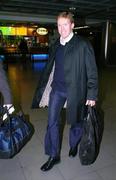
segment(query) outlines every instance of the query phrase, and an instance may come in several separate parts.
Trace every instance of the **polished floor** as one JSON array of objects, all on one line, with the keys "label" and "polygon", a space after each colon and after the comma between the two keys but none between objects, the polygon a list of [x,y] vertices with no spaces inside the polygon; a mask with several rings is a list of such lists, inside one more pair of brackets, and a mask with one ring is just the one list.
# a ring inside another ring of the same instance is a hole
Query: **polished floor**
[{"label": "polished floor", "polygon": [[82,166],[79,159],[78,155],[74,158],[69,158],[68,155],[69,148],[68,139],[68,135],[69,125],[65,125],[62,145],[61,158],[61,162],[53,167],[53,169],[47,172],[42,172],[40,169],[41,165],[46,161],[48,157],[44,153],[44,147],[43,143],[47,121],[47,109],[41,109],[31,110],[31,104],[32,98],[37,84],[41,69],[39,66],[39,63],[29,64],[11,63],[13,64],[8,64],[8,68],[7,73],[9,78],[12,91],[14,99],[14,103],[17,110],[21,108],[19,107],[21,106],[25,114],[29,114],[30,120],[33,124],[35,128],[35,132],[32,138],[18,154],[14,158],[6,160],[0,158],[0,180],[62,180],[116,180],[116,68],[104,68],[99,70],[99,103],[100,103],[105,115],[104,119],[105,123],[105,126],[103,138],[101,146],[100,153],[95,163],[89,166]]}]

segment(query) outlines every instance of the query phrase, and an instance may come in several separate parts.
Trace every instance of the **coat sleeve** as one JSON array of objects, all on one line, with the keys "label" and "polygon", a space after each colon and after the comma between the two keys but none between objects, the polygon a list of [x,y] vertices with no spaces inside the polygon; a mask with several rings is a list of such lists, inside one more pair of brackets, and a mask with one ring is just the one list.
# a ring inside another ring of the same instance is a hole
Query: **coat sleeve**
[{"label": "coat sleeve", "polygon": [[86,66],[87,78],[87,99],[90,100],[95,100],[95,101],[97,100],[98,92],[98,75],[96,63],[95,58],[94,51],[92,45],[91,46],[90,42],[87,42],[86,53],[85,53],[86,55],[85,60],[86,58],[85,62]]},{"label": "coat sleeve", "polygon": [[[45,90],[45,89],[47,85],[47,81],[48,83],[49,78],[53,65],[54,61],[53,63],[54,56],[53,54],[55,53],[50,53],[54,51],[51,49],[54,47],[51,47],[49,51],[52,51],[50,52],[49,52],[49,58],[44,69],[43,68],[43,72],[41,72],[41,74],[39,78],[39,81],[38,81],[36,89],[34,93],[34,96],[33,96],[31,108],[33,109],[41,107],[39,105]],[[42,104],[41,106],[43,106]]]},{"label": "coat sleeve", "polygon": [[3,97],[4,104],[12,104],[12,97],[9,85],[6,73],[3,67],[3,65],[1,61],[0,62],[0,91]]},{"label": "coat sleeve", "polygon": [[[37,87],[34,94],[32,101],[32,105],[31,106],[32,109],[39,108],[39,107],[44,105],[42,105],[44,103],[41,103],[41,105],[40,104],[40,102],[42,98],[43,94],[45,95],[46,93],[49,94],[47,93],[49,92],[45,91],[46,87],[49,83],[50,85],[49,80],[49,78],[52,71],[55,59],[55,54],[56,50],[59,45],[59,40],[55,40],[57,41],[49,48],[49,53],[48,51],[49,56],[48,60],[44,69],[43,72],[42,72],[38,82]],[[43,99],[45,99],[44,97],[46,96],[43,97]],[[45,92],[45,94],[44,94],[44,90]]]}]

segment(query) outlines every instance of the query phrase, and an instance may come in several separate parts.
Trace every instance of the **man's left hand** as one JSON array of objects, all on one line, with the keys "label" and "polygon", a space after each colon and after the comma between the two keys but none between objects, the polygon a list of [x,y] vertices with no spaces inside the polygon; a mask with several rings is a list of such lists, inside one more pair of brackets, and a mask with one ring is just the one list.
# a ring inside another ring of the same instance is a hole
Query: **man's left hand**
[{"label": "man's left hand", "polygon": [[86,101],[86,105],[92,106],[91,107],[96,105],[96,101],[92,100],[88,100]]}]

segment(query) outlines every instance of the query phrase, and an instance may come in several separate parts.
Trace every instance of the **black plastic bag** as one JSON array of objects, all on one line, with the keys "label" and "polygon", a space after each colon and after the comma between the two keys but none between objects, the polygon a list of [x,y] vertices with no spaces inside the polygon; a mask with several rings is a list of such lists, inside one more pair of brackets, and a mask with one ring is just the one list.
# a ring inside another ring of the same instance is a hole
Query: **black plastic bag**
[{"label": "black plastic bag", "polygon": [[83,129],[83,133],[80,144],[79,151],[79,155],[80,161],[82,165],[89,165],[95,162],[96,159],[99,153],[101,141],[102,139],[104,127],[104,117],[103,113],[99,108],[99,111],[96,107],[92,107],[88,106],[86,116],[84,120]]}]

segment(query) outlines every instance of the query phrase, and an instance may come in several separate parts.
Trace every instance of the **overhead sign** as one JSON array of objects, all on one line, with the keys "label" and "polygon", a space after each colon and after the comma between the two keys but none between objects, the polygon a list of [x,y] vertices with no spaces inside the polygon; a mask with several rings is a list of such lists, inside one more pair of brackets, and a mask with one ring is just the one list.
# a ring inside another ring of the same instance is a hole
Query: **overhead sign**
[{"label": "overhead sign", "polygon": [[37,33],[40,35],[44,35],[48,34],[48,30],[45,28],[42,27],[37,29]]}]

